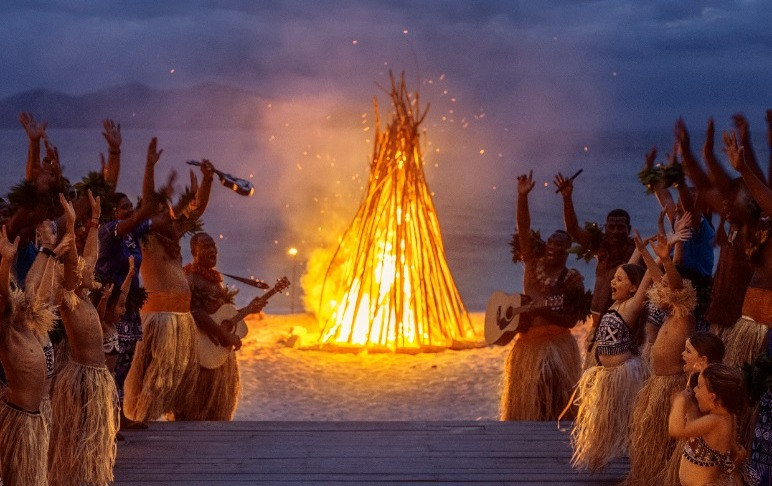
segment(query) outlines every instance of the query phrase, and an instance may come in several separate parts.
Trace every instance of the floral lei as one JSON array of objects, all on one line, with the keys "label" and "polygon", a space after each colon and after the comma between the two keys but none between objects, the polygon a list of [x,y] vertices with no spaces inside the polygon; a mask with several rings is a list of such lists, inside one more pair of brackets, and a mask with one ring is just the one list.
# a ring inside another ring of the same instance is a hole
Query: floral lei
[{"label": "floral lei", "polygon": [[221,274],[213,268],[206,268],[198,264],[194,263],[190,263],[184,266],[184,271],[186,275],[194,274],[199,276],[210,282],[215,283],[221,283],[223,279]]}]

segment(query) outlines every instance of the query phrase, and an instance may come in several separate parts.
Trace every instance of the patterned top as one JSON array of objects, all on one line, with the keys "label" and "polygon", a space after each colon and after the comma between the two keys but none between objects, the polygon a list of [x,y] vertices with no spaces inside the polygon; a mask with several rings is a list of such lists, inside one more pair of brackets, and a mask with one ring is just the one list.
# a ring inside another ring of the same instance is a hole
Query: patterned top
[{"label": "patterned top", "polygon": [[[751,461],[757,470],[762,475],[762,479],[769,481],[772,477],[772,389],[768,389],[762,397],[759,406],[759,412],[756,421],[751,453]],[[772,357],[772,329],[767,331],[768,347],[767,355]]]},{"label": "patterned top", "polygon": [[632,336],[626,323],[620,314],[615,310],[609,309],[602,317],[596,332],[596,356],[605,355],[619,355],[631,351],[632,347]]},{"label": "patterned top", "polygon": [[49,341],[43,348],[44,353],[46,361],[46,378],[50,379],[54,376],[55,370],[55,365],[54,348],[53,344]]},{"label": "patterned top", "polygon": [[702,437],[693,437],[688,440],[684,446],[683,455],[688,461],[698,466],[707,467],[720,466],[723,471],[729,473],[735,468],[728,452],[724,453],[717,451],[709,446]]},{"label": "patterned top", "polygon": [[666,311],[649,301],[644,304],[644,311],[646,318],[647,323],[651,324],[657,327],[662,327],[662,326],[667,318],[668,314]]}]

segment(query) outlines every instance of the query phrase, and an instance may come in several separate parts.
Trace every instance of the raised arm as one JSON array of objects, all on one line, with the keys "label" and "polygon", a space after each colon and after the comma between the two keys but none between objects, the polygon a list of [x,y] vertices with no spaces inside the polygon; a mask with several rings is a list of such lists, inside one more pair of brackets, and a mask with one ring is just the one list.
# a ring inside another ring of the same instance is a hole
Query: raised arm
[{"label": "raised arm", "polygon": [[[690,138],[683,119],[676,121],[675,133],[680,152],[682,156],[684,172],[692,180],[711,211],[721,213],[723,198],[720,188],[726,186],[731,179],[726,173],[721,165],[714,157],[706,159],[709,171],[705,172],[696,159],[690,149]],[[702,150],[704,155],[706,151],[712,154],[713,150],[713,122],[709,120],[706,135],[706,143]]]},{"label": "raised arm", "polygon": [[122,141],[120,125],[109,119],[104,119],[103,124],[104,130],[102,134],[106,140],[108,145],[108,157],[107,164],[102,168],[102,172],[106,181],[111,186],[113,193],[117,186],[120,170],[120,148]]},{"label": "raised arm", "polygon": [[41,170],[40,157],[40,142],[45,133],[47,122],[41,123],[37,123],[34,117],[31,113],[23,112],[19,114],[19,120],[27,135],[29,142],[25,176],[26,180],[31,181],[35,179]]},{"label": "raised arm", "polygon": [[769,185],[772,187],[772,109],[768,109],[766,112],[767,134],[767,139],[769,152],[768,175],[767,180]]},{"label": "raised arm", "polygon": [[517,187],[518,193],[516,211],[516,230],[520,245],[520,249],[524,263],[529,262],[533,258],[530,221],[530,215],[528,199],[528,195],[535,185],[532,175],[532,171],[527,175],[520,175],[517,179],[518,183]]},{"label": "raised arm", "polygon": [[79,282],[79,276],[77,268],[78,264],[78,256],[75,241],[75,232],[74,228],[75,222],[75,211],[72,204],[65,198],[63,194],[59,194],[60,202],[64,210],[65,224],[65,235],[70,237],[70,243],[68,247],[62,251],[61,257],[64,267],[63,287],[65,291],[71,292],[77,289]]},{"label": "raised arm", "polygon": [[12,243],[8,238],[5,225],[0,232],[0,261],[0,296],[5,304],[8,302],[10,297],[10,280],[11,270],[18,247],[19,237],[16,237]]},{"label": "raised arm", "polygon": [[759,179],[766,184],[765,176],[758,163],[752,146],[748,121],[743,114],[736,114],[732,117],[736,128],[739,133],[739,144],[745,148],[745,155],[746,163]]},{"label": "raised arm", "polygon": [[687,405],[691,398],[691,393],[685,390],[678,393],[674,396],[668,421],[668,427],[670,436],[678,439],[687,439],[693,437],[700,437],[713,431],[718,425],[717,417],[711,413],[688,421],[686,417]]},{"label": "raised arm", "polygon": [[574,207],[572,198],[573,186],[573,181],[565,177],[562,173],[558,173],[555,177],[553,182],[557,187],[563,199],[563,208],[564,222],[566,230],[573,239],[579,244],[586,247],[590,245],[592,239],[590,233],[580,227]]},{"label": "raised arm", "polygon": [[203,178],[202,182],[196,193],[195,205],[190,215],[190,219],[194,221],[201,217],[205,211],[207,206],[211,190],[214,173],[214,168],[210,161],[203,159],[200,168]]},{"label": "raised arm", "polygon": [[651,277],[654,282],[659,282],[663,275],[662,271],[660,269],[646,247],[646,243],[641,238],[639,234],[635,234],[634,239],[636,250],[642,258]]},{"label": "raised arm", "polygon": [[154,174],[155,166],[159,160],[163,150],[157,150],[157,138],[153,137],[150,142],[148,148],[144,175],[143,179],[142,194],[143,201],[152,201],[155,189]]},{"label": "raised arm", "polygon": [[101,214],[101,203],[99,195],[95,199],[89,189],[87,194],[90,205],[91,213],[91,219],[87,224],[88,230],[82,256],[85,263],[81,276],[83,285],[89,288],[92,288],[94,270],[98,257],[98,234],[99,222]]},{"label": "raised arm", "polygon": [[673,291],[677,291],[683,289],[683,280],[670,257],[669,253],[670,249],[665,235],[659,234],[656,242],[652,242],[652,246],[660,260],[663,264],[665,269],[665,274],[669,287]]},{"label": "raised arm", "polygon": [[762,180],[758,178],[756,173],[748,163],[747,153],[744,146],[738,146],[737,138],[734,132],[724,134],[724,139],[726,146],[726,151],[732,165],[742,176],[751,195],[762,210],[768,215],[772,215],[772,190]]}]

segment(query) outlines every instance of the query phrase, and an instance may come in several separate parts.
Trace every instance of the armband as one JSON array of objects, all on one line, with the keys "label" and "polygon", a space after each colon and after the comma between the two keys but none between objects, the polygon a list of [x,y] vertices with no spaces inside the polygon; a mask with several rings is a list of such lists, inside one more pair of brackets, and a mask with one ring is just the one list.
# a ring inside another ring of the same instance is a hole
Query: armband
[{"label": "armband", "polygon": [[45,255],[54,259],[58,259],[56,254],[52,249],[45,247],[41,247],[39,251],[45,254]]}]

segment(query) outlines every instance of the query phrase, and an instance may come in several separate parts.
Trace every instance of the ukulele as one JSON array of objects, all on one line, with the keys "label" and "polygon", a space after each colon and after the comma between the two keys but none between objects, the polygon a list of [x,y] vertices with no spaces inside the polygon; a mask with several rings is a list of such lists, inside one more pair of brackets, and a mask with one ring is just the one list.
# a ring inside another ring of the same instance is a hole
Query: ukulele
[{"label": "ukulele", "polygon": [[543,309],[561,310],[563,303],[563,295],[553,295],[526,304],[522,302],[528,298],[522,294],[507,294],[501,291],[497,291],[492,294],[487,304],[485,319],[485,339],[487,344],[505,345],[512,339],[518,330],[521,314],[526,312]]},{"label": "ukulele", "polygon": [[[232,333],[241,338],[246,336],[248,329],[243,320],[247,315],[260,311],[266,304],[269,298],[277,293],[281,292],[289,286],[290,282],[285,276],[276,282],[273,288],[256,297],[246,306],[239,310],[232,304],[228,303],[224,304],[214,313],[209,316],[219,325],[226,320],[236,323]],[[209,369],[214,369],[223,365],[232,351],[229,347],[224,347],[213,342],[205,332],[198,328],[198,350],[200,366]]]},{"label": "ukulele", "polygon": [[[214,169],[214,173],[218,176],[221,183],[224,186],[243,196],[251,196],[254,192],[254,187],[250,182],[244,179],[236,177],[231,174]],[[196,161],[188,161],[185,163],[195,166],[200,166],[202,162]]]}]

